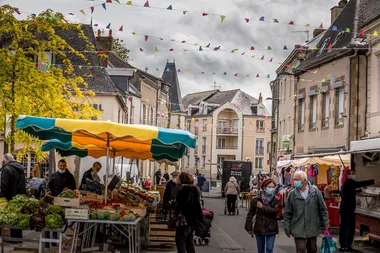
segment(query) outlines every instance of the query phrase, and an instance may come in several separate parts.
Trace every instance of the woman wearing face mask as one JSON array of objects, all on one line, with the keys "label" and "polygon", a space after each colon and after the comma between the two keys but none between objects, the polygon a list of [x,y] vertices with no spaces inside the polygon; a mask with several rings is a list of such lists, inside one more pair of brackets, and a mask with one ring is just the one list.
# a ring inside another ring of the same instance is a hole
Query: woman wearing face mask
[{"label": "woman wearing face mask", "polygon": [[[273,250],[276,236],[279,232],[277,220],[277,215],[279,208],[280,203],[279,199],[275,195],[275,183],[273,179],[269,178],[262,182],[261,187],[261,191],[257,197],[252,200],[251,204],[250,209],[247,215],[245,226],[246,231],[251,235],[255,235],[257,243],[258,253],[273,253]],[[253,220],[254,216],[256,216],[255,223]]]}]

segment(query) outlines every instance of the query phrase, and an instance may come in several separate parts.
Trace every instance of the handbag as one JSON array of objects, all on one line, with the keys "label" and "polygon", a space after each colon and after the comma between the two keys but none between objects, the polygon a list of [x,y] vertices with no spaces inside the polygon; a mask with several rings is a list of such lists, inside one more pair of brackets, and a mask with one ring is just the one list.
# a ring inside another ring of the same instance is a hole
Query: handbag
[{"label": "handbag", "polygon": [[185,216],[181,213],[178,215],[170,218],[168,226],[171,229],[182,227],[183,227],[187,226],[187,222]]},{"label": "handbag", "polygon": [[321,253],[335,253],[337,250],[335,243],[332,238],[329,230],[326,230],[324,234],[324,237],[322,241],[321,249]]}]

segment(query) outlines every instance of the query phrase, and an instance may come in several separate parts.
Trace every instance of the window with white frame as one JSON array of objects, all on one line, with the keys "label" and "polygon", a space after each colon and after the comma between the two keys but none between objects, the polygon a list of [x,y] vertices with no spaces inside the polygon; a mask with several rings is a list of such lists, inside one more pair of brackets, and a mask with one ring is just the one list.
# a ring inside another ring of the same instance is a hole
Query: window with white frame
[{"label": "window with white frame", "polygon": [[310,96],[310,123],[309,128],[312,129],[316,128],[317,114],[317,95],[312,95],[314,96]]},{"label": "window with white frame", "polygon": [[322,127],[327,127],[329,126],[329,122],[330,104],[330,96],[328,91],[324,91],[326,92],[322,93],[323,98],[322,104],[323,102],[322,111]]},{"label": "window with white frame", "polygon": [[206,157],[204,154],[202,157],[202,169],[205,169],[206,165]]},{"label": "window with white frame", "polygon": [[186,158],[186,167],[190,167],[190,155],[187,155]]},{"label": "window with white frame", "polygon": [[226,145],[226,139],[224,138],[218,138],[218,149],[225,149]]},{"label": "window with white frame", "polygon": [[264,132],[264,120],[257,120],[256,123],[256,131],[262,132],[263,130]]},{"label": "window with white frame", "polygon": [[199,133],[199,120],[197,120],[196,119],[194,128],[195,130],[195,135],[198,135]]},{"label": "window with white frame", "polygon": [[207,137],[202,137],[202,154],[205,154],[206,152],[206,145]]},{"label": "window with white frame", "polygon": [[256,155],[264,155],[264,139],[262,138],[257,138],[256,141]]},{"label": "window with white frame", "polygon": [[143,107],[142,123],[142,124],[146,124],[147,116],[147,109],[145,104],[144,103],[142,107]]},{"label": "window with white frame", "polygon": [[336,106],[335,121],[336,125],[343,125],[344,111],[344,87],[341,87],[335,90],[336,101],[336,103],[335,108]]},{"label": "window with white frame", "polygon": [[134,111],[134,106],[131,106],[130,113],[131,117],[130,118],[130,124],[133,124],[134,122],[134,116],[135,118]]},{"label": "window with white frame", "polygon": [[203,131],[207,131],[207,119],[203,119],[202,130]]},{"label": "window with white frame", "polygon": [[259,158],[255,158],[255,168],[260,170],[260,169],[262,170],[263,168],[263,164],[264,158],[258,157]]},{"label": "window with white frame", "polygon": [[299,119],[298,118],[299,126],[299,130],[303,130],[304,129],[305,115],[305,100],[303,99],[299,99],[299,111],[298,115]]},{"label": "window with white frame", "polygon": [[150,110],[150,124],[153,125],[154,125],[154,110],[152,107]]}]

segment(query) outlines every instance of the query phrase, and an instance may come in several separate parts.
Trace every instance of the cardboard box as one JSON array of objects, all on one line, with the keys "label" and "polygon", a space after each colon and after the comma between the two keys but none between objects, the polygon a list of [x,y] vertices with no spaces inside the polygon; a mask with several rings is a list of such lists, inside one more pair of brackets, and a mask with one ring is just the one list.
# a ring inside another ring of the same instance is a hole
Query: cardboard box
[{"label": "cardboard box", "polygon": [[66,208],[65,211],[65,218],[68,219],[76,219],[85,220],[89,219],[89,210],[87,209],[70,208]]},{"label": "cardboard box", "polygon": [[75,199],[68,198],[54,197],[54,205],[57,205],[65,207],[79,207],[80,205],[80,199],[78,198],[73,198]]},{"label": "cardboard box", "polygon": [[18,247],[15,247],[13,251],[12,250],[9,252],[18,253],[38,253],[38,249],[36,248],[19,247]]}]

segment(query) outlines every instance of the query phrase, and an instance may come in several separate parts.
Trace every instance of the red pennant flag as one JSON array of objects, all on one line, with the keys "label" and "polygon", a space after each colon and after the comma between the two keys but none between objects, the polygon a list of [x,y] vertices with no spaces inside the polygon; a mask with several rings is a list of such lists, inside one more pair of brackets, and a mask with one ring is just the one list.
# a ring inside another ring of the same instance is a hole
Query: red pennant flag
[{"label": "red pennant flag", "polygon": [[94,6],[90,7],[91,11],[92,14],[94,11],[94,7],[92,7]]},{"label": "red pennant flag", "polygon": [[323,23],[321,23],[319,27],[321,29],[323,29]]},{"label": "red pennant flag", "polygon": [[240,55],[244,55],[246,53],[244,52]]},{"label": "red pennant flag", "polygon": [[106,3],[112,3],[112,0],[107,0]]},{"label": "red pennant flag", "polygon": [[180,68],[179,70],[178,68],[177,72],[181,72]]},{"label": "red pennant flag", "polygon": [[89,69],[92,70],[93,68],[93,66],[90,66]]},{"label": "red pennant flag", "polygon": [[141,47],[140,50],[140,51],[144,51]]},{"label": "red pennant flag", "polygon": [[210,43],[205,47],[208,48],[210,47]]},{"label": "red pennant flag", "polygon": [[98,25],[96,22],[93,26],[97,27]]},{"label": "red pennant flag", "polygon": [[273,58],[271,58],[270,61],[271,63],[273,60]]},{"label": "red pennant flag", "polygon": [[245,18],[245,20],[248,24],[249,21],[249,18]]},{"label": "red pennant flag", "polygon": [[262,60],[264,60],[265,56],[264,54],[261,59]]},{"label": "red pennant flag", "polygon": [[19,15],[21,15],[21,13],[18,9],[16,10],[14,11]]},{"label": "red pennant flag", "polygon": [[203,13],[202,16],[208,16],[208,13]]},{"label": "red pennant flag", "polygon": [[201,72],[201,74],[206,74],[203,72]]},{"label": "red pennant flag", "polygon": [[145,2],[144,7],[150,7],[149,4],[149,2],[147,0],[146,3]]},{"label": "red pennant flag", "polygon": [[70,23],[65,19],[63,19],[65,23]]},{"label": "red pennant flag", "polygon": [[291,21],[290,20],[289,25],[294,25],[294,23],[295,22]]},{"label": "red pennant flag", "polygon": [[119,31],[123,31],[123,24],[119,29]]},{"label": "red pennant flag", "polygon": [[255,50],[255,49],[252,45],[250,49],[251,50]]},{"label": "red pennant flag", "polygon": [[144,37],[146,42],[148,40],[149,36],[145,35]]},{"label": "red pennant flag", "polygon": [[170,51],[174,51],[174,49],[172,48],[170,49],[168,50]]},{"label": "red pennant flag", "polygon": [[259,74],[257,74],[256,77],[259,78]]},{"label": "red pennant flag", "polygon": [[186,43],[186,41],[181,41],[181,43]]},{"label": "red pennant flag", "polygon": [[69,13],[69,15],[75,15],[73,13]]},{"label": "red pennant flag", "polygon": [[284,66],[289,67],[291,66],[291,64],[287,64]]},{"label": "red pennant flag", "polygon": [[238,73],[235,73],[234,76],[238,76]]},{"label": "red pennant flag", "polygon": [[304,50],[304,47],[302,46],[301,45],[300,50]]},{"label": "red pennant flag", "polygon": [[364,35],[365,33],[364,29],[360,29],[360,35]]},{"label": "red pennant flag", "polygon": [[331,50],[333,47],[331,43],[328,45],[328,50]]}]

